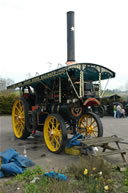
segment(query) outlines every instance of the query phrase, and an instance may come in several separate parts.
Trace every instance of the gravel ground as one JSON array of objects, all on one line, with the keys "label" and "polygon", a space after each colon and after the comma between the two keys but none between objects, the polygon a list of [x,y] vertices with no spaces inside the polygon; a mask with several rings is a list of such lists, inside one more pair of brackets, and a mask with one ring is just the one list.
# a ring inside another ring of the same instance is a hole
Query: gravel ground
[{"label": "gravel ground", "polygon": [[[50,170],[54,168],[55,170],[59,168],[64,168],[73,163],[75,163],[79,162],[79,156],[66,155],[63,151],[61,154],[55,154],[48,151],[45,145],[43,140],[43,136],[41,132],[37,132],[37,133],[34,138],[30,136],[28,139],[24,140],[19,140],[15,138],[13,134],[12,127],[11,116],[0,116],[0,152],[5,150],[9,147],[13,148],[18,152],[22,154],[23,154],[24,150],[25,147],[27,151],[27,156],[33,161],[34,161],[36,165],[41,165],[44,170]],[[128,117],[119,119],[115,119],[112,117],[104,116],[106,117],[101,118],[101,120],[103,124],[104,132],[104,136],[107,136],[116,135],[121,138],[128,143]],[[111,156],[115,158],[111,158],[110,156],[110,160],[116,161],[120,161],[121,157],[120,155],[116,156],[117,157]],[[121,147],[124,147],[128,149],[128,144],[126,145],[121,145]]]}]

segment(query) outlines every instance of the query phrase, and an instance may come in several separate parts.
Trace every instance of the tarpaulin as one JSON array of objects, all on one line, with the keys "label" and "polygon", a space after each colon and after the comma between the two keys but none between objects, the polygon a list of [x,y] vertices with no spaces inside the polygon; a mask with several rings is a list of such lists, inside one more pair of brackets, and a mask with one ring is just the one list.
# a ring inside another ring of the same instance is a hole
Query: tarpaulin
[{"label": "tarpaulin", "polygon": [[0,153],[1,159],[2,159],[1,164],[0,174],[0,178],[3,177],[12,175],[21,174],[23,173],[26,168],[31,166],[35,165],[32,161],[22,155],[21,155],[12,148],[9,148],[3,152]]},{"label": "tarpaulin", "polygon": [[[72,155],[73,155],[77,154],[75,155],[79,155],[79,153],[77,152],[75,152],[77,150],[73,149],[73,150],[70,148],[77,146],[82,146],[82,143],[78,140],[76,139],[83,139],[84,138],[85,140],[87,139],[83,137],[83,136],[84,135],[77,133],[79,134],[74,135],[68,142],[66,146],[67,150],[66,148],[66,152],[67,152],[69,148]],[[86,154],[89,155],[87,154],[93,151],[91,147],[87,147],[86,144],[84,148],[86,151],[85,155]],[[74,150],[74,153],[73,152]]]},{"label": "tarpaulin", "polygon": [[81,142],[76,139],[81,139],[84,137],[80,134],[77,134],[73,136],[68,142],[66,146],[68,148],[70,148],[74,146],[80,146],[83,144]]},{"label": "tarpaulin", "polygon": [[0,155],[2,159],[2,163],[5,164],[7,163],[14,157],[19,153],[17,152],[13,149],[11,148],[7,148],[9,149],[5,151],[0,153]]},{"label": "tarpaulin", "polygon": [[66,176],[63,174],[56,172],[52,171],[48,173],[44,173],[43,176],[43,177],[48,176],[46,177],[54,178],[58,180],[62,180],[67,181],[67,176]]}]

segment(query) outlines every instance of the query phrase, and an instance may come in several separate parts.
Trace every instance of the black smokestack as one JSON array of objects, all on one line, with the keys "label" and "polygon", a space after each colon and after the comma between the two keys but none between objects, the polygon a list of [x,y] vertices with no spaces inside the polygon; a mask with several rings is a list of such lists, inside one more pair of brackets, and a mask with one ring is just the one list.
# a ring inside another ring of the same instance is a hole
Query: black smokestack
[{"label": "black smokestack", "polygon": [[75,44],[74,40],[75,34],[74,17],[74,13],[73,11],[69,11],[68,13],[67,11],[67,64],[70,64],[75,63]]}]

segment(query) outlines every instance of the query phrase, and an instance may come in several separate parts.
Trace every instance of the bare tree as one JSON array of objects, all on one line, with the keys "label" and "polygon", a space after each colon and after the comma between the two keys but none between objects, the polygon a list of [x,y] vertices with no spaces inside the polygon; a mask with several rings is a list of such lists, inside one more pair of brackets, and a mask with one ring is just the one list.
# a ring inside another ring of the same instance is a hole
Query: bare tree
[{"label": "bare tree", "polygon": [[61,68],[63,65],[60,63],[58,63],[57,66],[57,68]]},{"label": "bare tree", "polygon": [[39,76],[39,73],[37,72],[36,71],[35,76]]},{"label": "bare tree", "polygon": [[27,73],[26,76],[25,80],[28,79],[32,78],[32,77],[31,73]]},{"label": "bare tree", "polygon": [[8,78],[9,79],[1,78],[0,79],[0,91],[6,90],[7,86],[14,84],[14,81],[12,79]]},{"label": "bare tree", "polygon": [[48,65],[48,71],[50,71],[52,67],[52,63],[50,62],[45,63]]},{"label": "bare tree", "polygon": [[13,80],[9,78],[7,79],[6,80],[6,86],[9,86],[15,83],[14,80]]},{"label": "bare tree", "polygon": [[6,79],[0,78],[0,91],[6,90]]}]

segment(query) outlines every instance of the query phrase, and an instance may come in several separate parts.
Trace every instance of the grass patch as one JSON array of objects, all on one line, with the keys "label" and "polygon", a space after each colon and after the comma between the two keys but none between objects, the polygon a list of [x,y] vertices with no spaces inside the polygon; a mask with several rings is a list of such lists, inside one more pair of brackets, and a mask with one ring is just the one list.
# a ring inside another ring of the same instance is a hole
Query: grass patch
[{"label": "grass patch", "polygon": [[124,170],[124,176],[123,174],[124,180],[123,179],[124,186],[125,184],[128,188],[128,167],[125,172]]},{"label": "grass patch", "polygon": [[36,167],[32,169],[28,168],[26,169],[22,175],[20,174],[19,174],[14,178],[19,181],[27,180],[25,181],[30,181],[35,177],[40,177],[44,172],[41,168],[40,166],[36,166]]},{"label": "grass patch", "polygon": [[[80,164],[75,165],[75,164],[62,171],[58,171],[64,174],[68,177],[68,181],[62,181],[51,178],[43,177],[44,172],[41,168],[40,166],[36,166],[36,167],[32,169],[28,168],[23,174],[18,175],[11,180],[11,182],[5,182],[2,186],[0,185],[1,190],[0,193],[10,193],[14,192],[27,193],[78,193],[120,193],[127,193],[128,191],[128,169],[124,172],[120,172],[116,169],[111,167],[111,165],[103,160],[103,159],[88,157],[87,156],[81,158]],[[31,183],[32,181],[36,176],[37,180],[33,183]]]},{"label": "grass patch", "polygon": [[128,168],[127,166],[126,171],[123,172],[123,184],[122,188],[125,193],[128,193]]},{"label": "grass patch", "polygon": [[102,171],[102,176],[103,174],[104,178],[109,178],[110,176],[111,166],[107,161],[106,163],[103,159],[99,158],[94,158],[91,156],[85,156],[87,157],[83,156],[85,157],[81,157],[80,164],[79,166],[74,164],[68,168],[69,172],[73,174],[75,174],[73,175],[77,178],[83,178],[83,174],[84,176],[83,172],[85,169],[85,167],[88,171],[88,175],[89,173],[91,176],[91,172],[94,171],[97,173],[101,171]]},{"label": "grass patch", "polygon": [[72,177],[73,175],[76,180],[81,181],[83,191],[90,193],[94,193],[92,192],[98,193],[102,193],[105,191],[111,191],[111,182],[113,182],[109,179],[111,179],[111,172],[112,170],[110,164],[109,164],[102,159],[101,158],[97,158],[95,159],[91,157],[86,157],[86,160],[85,158],[81,158],[81,163],[78,167],[78,165],[73,165],[68,168],[68,172],[69,171]]}]

